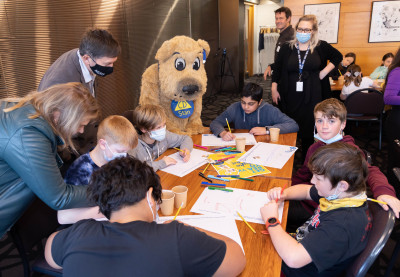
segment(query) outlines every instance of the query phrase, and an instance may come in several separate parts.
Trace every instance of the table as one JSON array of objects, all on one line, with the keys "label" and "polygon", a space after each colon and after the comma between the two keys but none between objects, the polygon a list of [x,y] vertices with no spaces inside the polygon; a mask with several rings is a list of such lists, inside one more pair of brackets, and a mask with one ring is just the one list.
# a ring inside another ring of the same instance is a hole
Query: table
[{"label": "table", "polygon": [[[281,263],[282,261],[274,248],[271,240],[268,235],[262,235],[261,231],[265,229],[265,225],[250,223],[257,233],[255,234],[246,226],[244,222],[237,220],[237,225],[244,249],[247,262],[245,269],[240,276],[280,276]],[[254,182],[239,180],[229,182],[229,187],[252,190],[262,191],[266,192],[272,188],[278,186],[290,185],[293,166],[294,154],[282,169],[267,168],[272,172],[264,177],[252,177]],[[197,174],[207,166],[205,165],[181,178],[162,171],[158,171],[163,189],[170,189],[177,185],[184,185],[188,187],[188,198],[186,208],[181,209],[180,215],[186,215],[193,214],[190,210],[199,197],[204,188],[200,186],[201,181],[205,181]],[[278,144],[296,146],[296,141],[297,133],[280,134]],[[287,215],[288,209],[288,202],[285,204],[282,219],[282,227],[286,228]],[[257,142],[270,142],[269,134],[262,136],[256,136]],[[201,145],[201,134],[192,136],[194,144]],[[211,174],[216,175],[216,171],[210,166],[205,173],[205,175]],[[170,148],[164,155],[169,155],[177,151]],[[247,132],[247,130],[236,130],[236,132]],[[245,150],[248,150],[253,146],[247,145]],[[173,211],[176,213],[177,209]]]}]

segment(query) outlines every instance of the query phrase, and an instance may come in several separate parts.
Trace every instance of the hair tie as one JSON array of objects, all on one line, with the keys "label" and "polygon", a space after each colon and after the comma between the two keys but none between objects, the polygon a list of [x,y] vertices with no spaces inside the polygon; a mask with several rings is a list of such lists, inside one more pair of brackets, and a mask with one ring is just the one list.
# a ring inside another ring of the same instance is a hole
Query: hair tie
[{"label": "hair tie", "polygon": [[360,72],[355,72],[352,74],[356,77],[358,77],[360,74]]},{"label": "hair tie", "polygon": [[351,73],[350,72],[346,72],[344,75],[348,77],[352,76],[351,75]]}]

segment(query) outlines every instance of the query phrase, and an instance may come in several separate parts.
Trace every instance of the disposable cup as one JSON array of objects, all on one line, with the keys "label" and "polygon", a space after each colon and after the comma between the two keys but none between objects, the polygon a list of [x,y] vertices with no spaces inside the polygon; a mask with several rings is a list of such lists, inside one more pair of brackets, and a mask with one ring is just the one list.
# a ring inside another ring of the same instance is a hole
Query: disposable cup
[{"label": "disposable cup", "polygon": [[175,194],[173,191],[167,190],[163,190],[161,196],[162,202],[160,205],[161,210],[162,214],[166,216],[171,215],[173,214],[174,208],[174,202]]},{"label": "disposable cup", "polygon": [[247,138],[241,137],[240,137],[235,139],[236,145],[236,150],[239,151],[243,152],[245,151],[246,139]]},{"label": "disposable cup", "polygon": [[270,141],[273,142],[278,142],[279,138],[280,129],[278,128],[269,128],[270,134]]},{"label": "disposable cup", "polygon": [[186,186],[180,185],[181,186],[176,186],[172,188],[172,190],[175,194],[175,198],[174,202],[175,204],[175,208],[179,208],[183,202],[183,204],[182,208],[186,208],[187,197],[187,193],[188,189]]},{"label": "disposable cup", "polygon": [[339,76],[338,79],[338,83],[339,85],[343,85],[344,83],[344,76]]}]

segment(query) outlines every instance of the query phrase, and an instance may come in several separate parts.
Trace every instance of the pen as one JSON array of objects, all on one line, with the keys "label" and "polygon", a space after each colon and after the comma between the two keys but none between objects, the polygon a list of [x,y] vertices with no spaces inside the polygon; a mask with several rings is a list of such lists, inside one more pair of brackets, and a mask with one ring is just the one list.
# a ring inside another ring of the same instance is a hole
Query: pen
[{"label": "pen", "polygon": [[184,203],[185,202],[182,202],[173,220],[175,220],[177,217]]},{"label": "pen", "polygon": [[208,147],[206,147],[194,144],[193,146],[201,148],[208,150]]},{"label": "pen", "polygon": [[240,175],[217,175],[217,177],[240,177]]},{"label": "pen", "polygon": [[213,179],[224,181],[228,182],[231,180],[227,179],[219,178],[212,175],[208,175],[207,177]]},{"label": "pen", "polygon": [[215,187],[209,186],[208,189],[213,190],[219,190],[229,192],[233,192],[233,190],[219,187]]},{"label": "pen", "polygon": [[230,177],[237,179],[249,181],[255,181],[253,179],[245,178],[237,177],[233,177],[233,175]]},{"label": "pen", "polygon": [[249,224],[242,216],[237,210],[237,213],[247,226],[255,233],[257,232],[249,225]]},{"label": "pen", "polygon": [[217,184],[205,182],[204,181],[200,183],[203,185],[212,186],[219,186],[224,187],[227,185],[223,184]]},{"label": "pen", "polygon": [[382,201],[376,200],[371,198],[367,198],[367,200],[382,204],[387,205],[387,203]]},{"label": "pen", "polygon": [[227,124],[230,134],[231,132],[231,127],[230,129],[229,123],[227,119],[226,117],[226,120]]},{"label": "pen", "polygon": [[173,149],[175,149],[179,151],[184,152],[184,151],[178,148],[174,147]]},{"label": "pen", "polygon": [[200,176],[205,179],[212,183],[212,180],[211,179],[206,177],[202,172],[199,172],[199,176]]}]

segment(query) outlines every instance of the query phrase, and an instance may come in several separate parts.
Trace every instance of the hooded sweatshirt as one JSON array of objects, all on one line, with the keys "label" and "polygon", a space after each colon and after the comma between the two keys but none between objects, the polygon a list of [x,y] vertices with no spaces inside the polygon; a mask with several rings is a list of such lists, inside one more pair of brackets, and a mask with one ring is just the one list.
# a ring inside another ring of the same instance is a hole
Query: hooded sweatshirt
[{"label": "hooded sweatshirt", "polygon": [[[375,199],[379,196],[384,194],[396,197],[395,189],[389,184],[387,179],[384,174],[380,171],[378,167],[372,166],[368,164],[368,171],[367,184],[371,189]],[[324,142],[318,141],[309,147],[306,156],[303,166],[300,168],[292,178],[292,185],[303,184],[311,184],[311,180],[313,175],[309,169],[307,165],[311,157],[319,147],[326,145]],[[301,201],[302,205],[312,214],[315,209],[318,205],[315,201]],[[359,148],[355,143],[353,137],[346,135],[340,141]]]},{"label": "hooded sweatshirt", "polygon": [[133,156],[141,161],[145,161],[148,165],[152,166],[154,171],[165,168],[167,166],[164,160],[153,161],[162,155],[167,149],[175,147],[179,147],[182,149],[187,149],[192,151],[193,147],[193,141],[189,136],[172,133],[167,130],[166,133],[165,139],[161,141],[155,141],[155,143],[151,145],[148,144],[139,138],[137,147],[129,151],[128,154]]},{"label": "hooded sweatshirt", "polygon": [[226,129],[223,127],[226,126],[226,118],[230,124],[233,123],[235,129],[246,129],[250,130],[254,127],[275,127],[280,129],[280,134],[296,132],[300,129],[295,121],[283,113],[277,108],[263,101],[262,101],[259,107],[253,112],[249,114],[246,114],[242,107],[240,102],[237,102],[231,105],[210,124],[210,129],[213,134],[217,136]]}]

